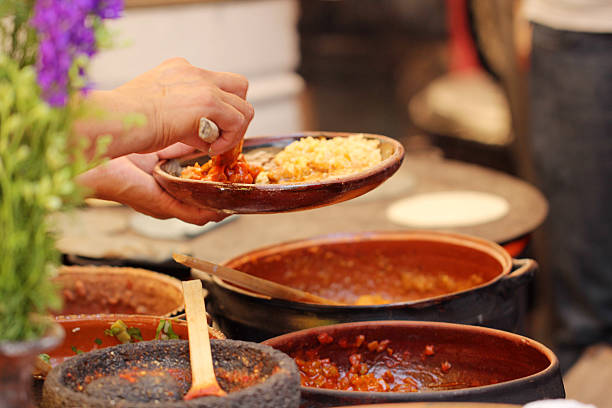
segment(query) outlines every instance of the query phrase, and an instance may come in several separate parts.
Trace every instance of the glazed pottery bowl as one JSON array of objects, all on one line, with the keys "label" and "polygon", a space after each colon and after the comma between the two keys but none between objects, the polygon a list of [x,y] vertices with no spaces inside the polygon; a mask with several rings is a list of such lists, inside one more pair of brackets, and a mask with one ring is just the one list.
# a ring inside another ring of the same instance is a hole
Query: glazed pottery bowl
[{"label": "glazed pottery bowl", "polygon": [[[269,339],[265,343],[292,356],[298,364],[303,385],[302,390],[302,406],[311,407],[418,401],[466,401],[522,404],[541,399],[565,397],[558,361],[553,352],[540,343],[515,334],[483,327],[434,322],[380,321],[351,323],[312,328]],[[366,389],[374,391],[352,391]]]},{"label": "glazed pottery bowl", "polygon": [[[469,236],[448,233],[417,231],[395,231],[341,234],[284,243],[252,251],[227,261],[225,265],[253,275],[313,293],[326,298],[342,302],[366,301],[366,304],[339,306],[294,302],[268,298],[242,289],[216,278],[204,281],[209,292],[207,309],[229,338],[259,341],[285,333],[311,327],[354,321],[389,320],[432,320],[481,325],[512,331],[521,329],[525,303],[523,293],[526,283],[531,280],[537,265],[532,259],[513,260],[503,248],[493,242]],[[381,299],[389,302],[382,304],[367,304]]]},{"label": "glazed pottery bowl", "polygon": [[[63,342],[53,349],[46,352],[50,357],[49,362],[52,367],[59,364],[68,358],[83,353],[121,344],[120,340],[110,333],[108,331],[114,323],[120,320],[130,329],[136,331],[144,341],[157,339],[171,332],[177,335],[179,339],[188,339],[187,322],[184,320],[148,315],[98,314],[100,315],[81,315],[57,316],[56,321],[64,329],[65,335]],[[225,339],[225,335],[216,329],[209,327],[209,336],[213,339]],[[167,322],[171,330],[166,327],[161,327],[160,322]],[[45,373],[35,373],[38,378],[44,377]]]},{"label": "glazed pottery bowl", "polygon": [[182,311],[184,307],[181,284],[179,280],[166,275],[139,268],[99,266],[63,266],[53,281],[60,286],[64,304],[63,309],[57,314],[62,315],[89,314],[143,314],[159,316],[172,316]]},{"label": "glazed pottery bowl", "polygon": [[[154,170],[153,174],[158,183],[171,195],[177,199],[192,205],[229,213],[281,213],[309,209],[337,203],[357,197],[373,189],[395,173],[401,164],[404,154],[403,145],[391,138],[374,134],[363,134],[366,138],[380,140],[381,163],[357,173],[316,182],[309,182],[289,184],[272,184],[264,185],[258,184],[224,183],[180,178],[180,173],[183,168],[196,162],[203,164],[209,160],[208,156],[200,155],[160,162]],[[308,136],[329,138],[350,136],[355,133],[325,132],[305,132],[298,134],[256,137],[245,139],[243,150],[247,154],[254,150],[263,150],[273,153],[278,152],[292,142]]]},{"label": "glazed pottery bowl", "polygon": [[67,360],[52,370],[45,381],[41,406],[45,408],[57,408],[69,406],[87,408],[106,408],[110,406],[119,406],[136,408],[145,407],[297,407],[299,400],[299,378],[294,362],[288,356],[265,345],[229,340],[212,340],[211,344],[216,376],[220,385],[228,394],[222,397],[211,396],[185,401],[181,400],[191,384],[188,342],[183,340],[167,340],[124,344],[80,355]]}]

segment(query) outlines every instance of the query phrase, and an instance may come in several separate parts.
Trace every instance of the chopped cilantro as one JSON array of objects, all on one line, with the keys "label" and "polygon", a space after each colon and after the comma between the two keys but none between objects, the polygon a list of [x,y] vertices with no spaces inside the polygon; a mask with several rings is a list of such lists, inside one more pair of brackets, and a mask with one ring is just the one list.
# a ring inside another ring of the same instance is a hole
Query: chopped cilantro
[{"label": "chopped cilantro", "polygon": [[179,336],[173,331],[172,324],[170,320],[161,319],[158,325],[156,330],[155,339],[179,339]]},{"label": "chopped cilantro", "polygon": [[127,332],[130,336],[131,338],[136,340],[143,341],[143,338],[140,329],[133,327],[129,327],[131,328],[127,328]]},{"label": "chopped cilantro", "polygon": [[85,353],[83,351],[76,348],[76,346],[71,346],[71,350],[76,354],[79,355],[77,354],[81,354]]}]

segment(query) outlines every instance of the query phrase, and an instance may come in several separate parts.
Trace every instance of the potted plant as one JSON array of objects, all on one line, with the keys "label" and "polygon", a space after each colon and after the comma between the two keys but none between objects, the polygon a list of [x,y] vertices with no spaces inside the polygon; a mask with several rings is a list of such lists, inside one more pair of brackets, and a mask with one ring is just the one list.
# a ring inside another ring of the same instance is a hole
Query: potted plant
[{"label": "potted plant", "polygon": [[60,306],[59,291],[49,282],[60,260],[49,224],[49,213],[68,209],[81,201],[82,193],[73,179],[90,165],[84,155],[85,144],[72,134],[72,123],[86,113],[80,101],[88,86],[87,63],[109,36],[103,25],[103,19],[118,17],[122,7],[121,0],[1,0],[0,5],[0,407],[28,407],[32,367],[37,355],[59,343],[64,335],[61,328],[46,317],[49,310]]}]

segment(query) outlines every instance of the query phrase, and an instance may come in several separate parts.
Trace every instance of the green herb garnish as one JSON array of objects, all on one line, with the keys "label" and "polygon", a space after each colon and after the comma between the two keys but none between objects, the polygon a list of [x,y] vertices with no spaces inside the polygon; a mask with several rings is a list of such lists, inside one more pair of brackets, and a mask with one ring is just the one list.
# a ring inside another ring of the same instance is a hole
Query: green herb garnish
[{"label": "green herb garnish", "polygon": [[94,341],[94,343],[96,343],[98,345],[102,345],[102,340],[100,338],[96,338]]},{"label": "green herb garnish", "polygon": [[80,355],[78,354],[82,354],[85,353],[81,350],[76,348],[76,346],[71,346],[71,349],[75,354]]},{"label": "green herb garnish", "polygon": [[128,327],[122,320],[117,320],[111,325],[110,329],[107,329],[104,331],[105,335],[112,336],[122,343],[126,343],[143,340],[140,329],[133,327]]},{"label": "green herb garnish", "polygon": [[179,339],[179,336],[173,331],[172,324],[170,320],[161,319],[158,325],[156,330],[155,339],[160,339],[164,340],[169,339]]},{"label": "green herb garnish", "polygon": [[42,353],[44,354],[39,354],[39,356],[38,357],[45,362],[45,363],[50,364],[50,356],[47,354],[46,354]]},{"label": "green herb garnish", "polygon": [[131,338],[136,340],[143,341],[143,338],[140,329],[133,327],[131,327],[127,329],[127,333],[129,334]]}]

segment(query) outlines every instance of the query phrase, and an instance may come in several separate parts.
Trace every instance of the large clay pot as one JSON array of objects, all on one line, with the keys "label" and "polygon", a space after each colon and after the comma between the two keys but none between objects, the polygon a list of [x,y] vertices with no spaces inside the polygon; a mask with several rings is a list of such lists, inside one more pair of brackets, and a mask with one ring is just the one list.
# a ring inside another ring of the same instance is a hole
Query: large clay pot
[{"label": "large clay pot", "polygon": [[222,397],[210,396],[183,401],[182,398],[191,385],[191,373],[188,342],[184,340],[167,340],[124,344],[79,355],[65,361],[50,372],[44,384],[41,408],[79,407],[84,408],[106,408],[110,406],[140,408],[156,407],[161,408],[213,407],[218,408],[242,407],[281,408],[297,408],[299,401],[299,377],[294,362],[286,355],[268,346],[232,340],[211,340],[211,346],[215,371],[219,384],[228,394]]},{"label": "large clay pot", "polygon": [[[382,379],[388,370],[392,376],[388,382],[391,386],[409,384],[415,384],[413,389],[399,388],[404,392],[365,392],[302,386],[302,407],[316,407],[401,402],[446,401],[458,402],[462,401],[523,404],[531,401],[565,397],[558,360],[552,351],[540,343],[516,334],[482,327],[435,322],[380,321],[350,323],[312,328],[269,339],[264,343],[301,360],[327,359],[336,365],[341,374],[347,372],[351,366],[351,355],[359,354],[359,361],[367,364],[369,372]],[[388,340],[385,346],[381,346],[384,340]],[[410,382],[402,381],[409,376]],[[358,336],[364,337],[357,343]]]},{"label": "large clay pot", "polygon": [[[391,320],[417,320],[440,321],[481,325],[511,331],[521,331],[524,318],[526,284],[531,280],[537,267],[536,262],[529,259],[513,260],[501,246],[483,239],[458,234],[418,231],[394,231],[338,234],[311,239],[289,242],[255,250],[227,261],[226,265],[250,274],[294,287],[335,300],[348,300],[375,292],[386,292],[386,296],[406,295],[410,300],[395,300],[388,304],[333,306],[271,299],[242,289],[216,278],[204,281],[208,291],[207,308],[224,333],[230,338],[259,341],[282,334],[311,327],[354,321]],[[463,286],[456,290],[396,293],[403,286],[402,273],[407,270],[415,273],[408,283],[431,279],[463,281]]]},{"label": "large clay pot", "polygon": [[0,342],[0,407],[5,408],[29,408],[34,407],[34,398],[32,394],[32,372],[35,364],[35,360],[39,354],[44,353],[52,349],[62,342],[65,333],[59,324],[53,324],[47,332],[45,336],[39,339],[21,342]]},{"label": "large clay pot", "polygon": [[53,281],[60,286],[64,304],[63,309],[56,314],[63,315],[94,314],[143,314],[159,316],[171,316],[181,312],[184,308],[181,283],[178,279],[162,274],[139,268],[100,266],[63,266]]}]

